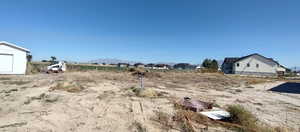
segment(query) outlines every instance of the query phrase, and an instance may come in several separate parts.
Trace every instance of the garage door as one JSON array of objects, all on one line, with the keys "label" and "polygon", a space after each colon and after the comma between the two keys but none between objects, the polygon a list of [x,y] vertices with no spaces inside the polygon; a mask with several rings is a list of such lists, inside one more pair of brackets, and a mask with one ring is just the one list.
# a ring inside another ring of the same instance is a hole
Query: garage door
[{"label": "garage door", "polygon": [[7,54],[0,54],[0,72],[12,72],[13,70],[13,55]]}]

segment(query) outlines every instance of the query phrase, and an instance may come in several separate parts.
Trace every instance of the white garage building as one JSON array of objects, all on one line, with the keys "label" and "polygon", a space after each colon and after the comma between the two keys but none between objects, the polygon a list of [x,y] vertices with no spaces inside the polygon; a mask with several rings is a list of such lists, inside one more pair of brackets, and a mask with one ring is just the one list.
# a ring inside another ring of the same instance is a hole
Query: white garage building
[{"label": "white garage building", "polygon": [[26,73],[27,63],[27,55],[30,51],[29,50],[4,41],[0,41],[0,74],[24,74]]}]

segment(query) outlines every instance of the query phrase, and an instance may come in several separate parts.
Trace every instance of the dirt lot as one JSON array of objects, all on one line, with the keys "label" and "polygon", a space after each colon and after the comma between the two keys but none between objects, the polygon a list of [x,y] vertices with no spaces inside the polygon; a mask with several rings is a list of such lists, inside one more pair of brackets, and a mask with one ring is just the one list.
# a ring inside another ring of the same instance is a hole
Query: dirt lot
[{"label": "dirt lot", "polygon": [[[74,73],[54,74],[49,75],[43,74],[20,76],[0,76],[0,131],[17,132],[66,132],[70,131],[74,132],[93,131],[130,132],[134,131],[141,132],[146,131],[151,132],[166,131],[165,126],[156,121],[156,113],[163,112],[172,115],[175,111],[172,100],[182,98],[187,96],[205,101],[214,102],[220,107],[225,108],[229,105],[236,104],[240,104],[257,116],[260,122],[265,123],[266,125],[292,128],[297,131],[300,125],[300,93],[291,91],[279,91],[285,86],[285,82],[265,79],[249,78],[232,77],[219,74],[178,72],[156,73],[148,74],[144,80],[146,89],[150,89],[159,93],[159,96],[151,97],[139,97],[134,94],[131,89],[139,86],[137,77],[127,72],[72,72]],[[210,126],[207,131],[225,131],[225,128],[215,127]],[[172,128],[167,131],[183,131],[180,129]],[[273,88],[278,92],[269,91]],[[299,84],[292,85],[299,88]]]}]

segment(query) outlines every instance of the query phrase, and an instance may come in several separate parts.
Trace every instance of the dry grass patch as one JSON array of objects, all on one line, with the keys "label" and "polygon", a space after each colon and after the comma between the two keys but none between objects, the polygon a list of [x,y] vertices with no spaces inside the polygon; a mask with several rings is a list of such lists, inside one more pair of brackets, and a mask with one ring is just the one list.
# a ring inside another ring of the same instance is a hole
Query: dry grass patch
[{"label": "dry grass patch", "polygon": [[0,77],[0,80],[3,81],[11,80],[11,78],[7,77]]},{"label": "dry grass patch", "polygon": [[169,131],[169,130],[174,128],[174,122],[172,118],[172,115],[170,115],[164,112],[160,111],[156,111],[155,114],[156,116],[154,118],[150,118],[153,120],[159,123],[160,124],[161,124],[162,129],[166,130],[164,131]]},{"label": "dry grass patch", "polygon": [[12,81],[4,81],[3,84],[10,85],[24,85],[30,83],[30,81],[19,80],[16,80]]},{"label": "dry grass patch", "polygon": [[138,88],[133,87],[129,88],[130,92],[133,92],[135,96],[141,97],[152,98],[164,97],[169,93],[165,92],[161,92],[157,91],[152,88]]},{"label": "dry grass patch", "polygon": [[131,126],[129,128],[135,132],[147,132],[146,126],[145,128],[142,123],[136,121],[134,122],[133,122]]},{"label": "dry grass patch", "polygon": [[173,118],[174,118],[174,121],[176,121],[181,130],[185,132],[193,132],[205,130],[207,129],[210,123],[210,120],[206,117],[198,113],[186,110],[180,110],[176,112]]},{"label": "dry grass patch", "polygon": [[146,88],[142,89],[138,88],[133,91],[135,92],[137,96],[142,97],[148,97],[153,98],[154,97],[158,97],[158,92],[154,90],[149,88]]},{"label": "dry grass patch", "polygon": [[174,84],[178,84],[182,86],[187,85],[191,87],[195,87],[210,88],[216,89],[223,90],[228,87],[235,87],[240,85],[240,82],[236,79],[226,76],[222,74],[216,73],[203,73],[183,72],[177,72],[179,73],[173,72],[167,72],[166,74],[162,74],[161,80],[162,79],[167,81],[164,82],[171,82]]},{"label": "dry grass patch", "polygon": [[50,88],[49,91],[60,90],[69,92],[74,93],[80,92],[85,89],[83,86],[78,83],[74,82],[70,82],[64,81],[62,82],[60,82],[55,85],[55,86]]},{"label": "dry grass patch", "polygon": [[97,77],[93,74],[89,72],[75,72],[64,76],[66,80],[70,80],[75,81],[81,83],[95,83],[97,79]]},{"label": "dry grass patch", "polygon": [[239,105],[231,105],[233,106],[229,106],[227,110],[231,115],[230,119],[229,120],[231,123],[238,124],[245,127],[244,129],[249,131],[256,128],[257,126],[256,121],[257,123],[257,118],[253,115],[243,107]]},{"label": "dry grass patch", "polygon": [[166,113],[162,112],[156,112],[156,116],[152,119],[155,121],[159,123],[164,130],[168,131],[172,129],[173,129],[185,132],[193,132],[205,130],[208,128],[208,125],[210,121],[207,117],[203,116],[202,115],[191,111],[183,110],[178,110],[174,115],[170,115]]},{"label": "dry grass patch", "polygon": [[276,79],[269,78],[255,77],[248,77],[244,76],[246,77],[238,76],[236,76],[232,78],[235,78],[241,81],[244,81],[246,86],[252,85],[265,83],[270,82],[275,80]]},{"label": "dry grass patch", "polygon": [[[258,120],[251,112],[247,110],[243,107],[239,105],[232,105],[227,108],[227,110],[231,115],[232,116],[228,119],[221,121],[212,120],[207,117],[200,114],[192,111],[186,110],[179,104],[171,100],[174,104],[176,110],[177,110],[174,116],[172,117],[174,122],[176,122],[177,126],[180,126],[179,130],[189,132],[202,131],[211,127],[213,128],[220,127],[240,132],[287,132],[292,130],[280,127],[272,127],[265,125],[258,121]],[[158,121],[164,126],[166,126],[170,124],[166,118],[157,118],[162,120]],[[166,117],[164,116],[160,116],[164,114],[157,114],[158,117]],[[169,126],[169,128],[173,128],[176,126]]]},{"label": "dry grass patch", "polygon": [[110,97],[115,95],[117,94],[113,91],[104,91],[103,93],[97,96],[97,99],[102,100]]},{"label": "dry grass patch", "polygon": [[258,120],[251,112],[247,110],[243,107],[239,105],[230,105],[227,110],[231,115],[230,119],[228,121],[231,123],[235,124],[240,125],[239,127],[235,127],[234,129],[240,132],[286,132],[291,131],[286,128],[280,127],[271,127],[258,122]]}]

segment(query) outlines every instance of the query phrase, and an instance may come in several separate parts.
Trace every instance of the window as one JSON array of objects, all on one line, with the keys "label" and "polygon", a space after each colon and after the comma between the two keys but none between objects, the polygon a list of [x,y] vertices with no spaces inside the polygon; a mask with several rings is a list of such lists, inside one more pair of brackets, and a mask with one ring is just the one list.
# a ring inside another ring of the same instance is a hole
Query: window
[{"label": "window", "polygon": [[247,67],[250,67],[250,63],[247,63]]},{"label": "window", "polygon": [[237,63],[237,67],[241,66],[239,65],[241,64]]},{"label": "window", "polygon": [[259,68],[259,64],[256,64],[256,67]]}]

